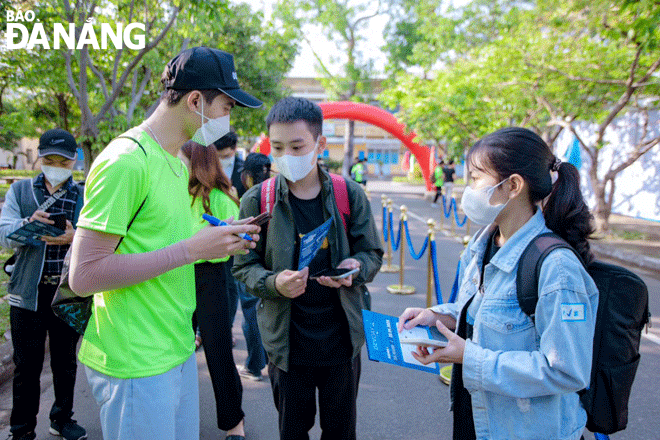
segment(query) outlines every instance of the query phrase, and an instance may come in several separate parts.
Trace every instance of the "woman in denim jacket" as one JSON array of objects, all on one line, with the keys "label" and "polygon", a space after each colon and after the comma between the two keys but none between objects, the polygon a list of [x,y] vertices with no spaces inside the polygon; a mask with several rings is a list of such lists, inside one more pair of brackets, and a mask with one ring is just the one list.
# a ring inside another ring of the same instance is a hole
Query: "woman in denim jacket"
[{"label": "woman in denim jacket", "polygon": [[[441,362],[454,363],[451,385],[452,409],[454,413],[454,439],[545,439],[577,440],[582,436],[587,417],[576,392],[589,386],[594,330],[598,300],[597,288],[578,258],[569,249],[556,249],[543,262],[539,280],[539,297],[534,321],[520,309],[516,292],[516,277],[518,261],[523,251],[535,236],[552,230],[571,244],[586,263],[592,259],[587,238],[592,232],[591,216],[579,190],[579,174],[574,166],[559,161],[540,137],[527,129],[512,127],[497,131],[478,141],[468,153],[467,160],[472,182],[462,197],[462,208],[472,221],[488,226],[474,236],[461,257],[458,300],[454,303],[439,305],[429,309],[407,308],[399,319],[399,331],[418,325],[435,325],[449,340],[447,347],[432,352],[420,346],[414,355],[421,363]],[[555,184],[551,175],[556,173]]]}]

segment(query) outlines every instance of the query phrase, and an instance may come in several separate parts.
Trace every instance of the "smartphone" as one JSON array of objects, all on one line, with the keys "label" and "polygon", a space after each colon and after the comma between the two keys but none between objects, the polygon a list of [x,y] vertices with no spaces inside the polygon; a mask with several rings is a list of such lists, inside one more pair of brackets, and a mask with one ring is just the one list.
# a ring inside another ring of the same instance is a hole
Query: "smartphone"
[{"label": "smartphone", "polygon": [[400,344],[405,344],[435,348],[441,348],[448,345],[448,339],[434,326],[418,326],[411,329],[402,331],[399,335]]},{"label": "smartphone", "polygon": [[347,277],[358,272],[359,268],[352,269],[338,268],[334,268],[330,269],[326,269],[311,276],[310,279],[317,279],[322,276],[326,276],[335,279],[342,279]]},{"label": "smartphone", "polygon": [[66,230],[66,213],[64,212],[59,212],[55,213],[49,213],[49,220],[51,220],[55,222],[53,226],[64,231]]},{"label": "smartphone", "polygon": [[270,213],[266,212],[264,212],[259,215],[248,222],[247,224],[261,226],[269,222],[269,221],[272,217]]}]

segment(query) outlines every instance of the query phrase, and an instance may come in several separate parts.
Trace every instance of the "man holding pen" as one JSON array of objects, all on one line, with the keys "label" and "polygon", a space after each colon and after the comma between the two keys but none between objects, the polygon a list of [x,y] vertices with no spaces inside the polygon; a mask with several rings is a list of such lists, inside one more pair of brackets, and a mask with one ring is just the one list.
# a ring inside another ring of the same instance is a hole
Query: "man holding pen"
[{"label": "man holding pen", "polygon": [[180,147],[191,138],[207,145],[222,135],[228,127],[228,115],[235,105],[256,108],[262,103],[239,88],[232,55],[215,49],[196,47],[182,52],[169,62],[161,78],[165,91],[155,112],[141,125],[130,130],[107,146],[93,163],[85,186],[85,201],[72,247],[70,286],[79,295],[94,295],[93,312],[79,352],[79,359],[84,365],[94,396],[99,404],[104,439],[164,439],[175,440],[199,439],[199,406],[197,372],[191,319],[195,306],[195,284],[193,262],[201,259],[208,260],[244,253],[255,246],[259,235],[252,235],[253,242],[240,238],[240,234],[257,234],[259,227],[251,225],[208,227],[191,236],[192,220],[188,190],[188,170],[176,156]]}]

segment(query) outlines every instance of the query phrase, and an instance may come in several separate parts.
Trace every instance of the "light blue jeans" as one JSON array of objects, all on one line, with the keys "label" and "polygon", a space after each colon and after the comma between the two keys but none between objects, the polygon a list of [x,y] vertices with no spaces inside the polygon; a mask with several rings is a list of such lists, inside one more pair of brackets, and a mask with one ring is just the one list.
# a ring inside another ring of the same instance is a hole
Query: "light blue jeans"
[{"label": "light blue jeans", "polygon": [[160,375],[133,379],[121,379],[108,376],[86,366],[86,374],[94,396],[100,407],[100,416],[104,440],[199,440],[199,397],[196,359],[194,353],[187,361]]}]

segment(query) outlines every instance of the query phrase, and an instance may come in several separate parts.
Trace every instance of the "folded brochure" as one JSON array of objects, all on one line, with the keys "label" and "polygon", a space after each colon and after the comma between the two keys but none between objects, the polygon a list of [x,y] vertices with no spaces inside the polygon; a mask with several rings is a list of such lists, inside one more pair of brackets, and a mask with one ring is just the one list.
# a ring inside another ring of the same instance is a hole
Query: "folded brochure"
[{"label": "folded brochure", "polygon": [[301,238],[300,246],[298,270],[300,271],[309,265],[323,244],[328,234],[330,226],[332,223],[332,218],[330,218],[320,226],[305,235]]},{"label": "folded brochure", "polygon": [[38,239],[43,236],[58,236],[64,234],[64,231],[51,225],[46,224],[39,221],[33,221],[14,231],[8,235],[9,239],[25,244],[36,246],[40,246],[46,243]]},{"label": "folded brochure", "polygon": [[426,341],[430,340],[437,341],[438,346],[446,345],[446,338],[432,327],[420,326],[398,333],[397,329],[398,317],[391,316],[366,310],[362,310],[364,328],[369,359],[373,361],[383,362],[428,372],[439,374],[440,370],[439,364],[435,363],[424,365],[415,359],[411,353],[416,350],[415,345],[420,341]]}]

